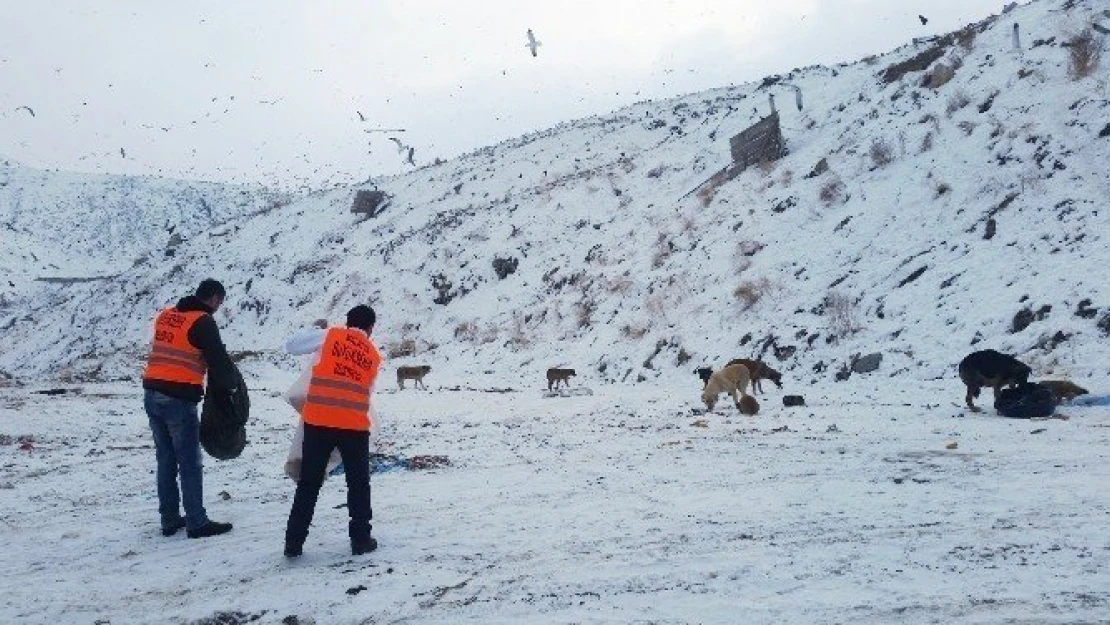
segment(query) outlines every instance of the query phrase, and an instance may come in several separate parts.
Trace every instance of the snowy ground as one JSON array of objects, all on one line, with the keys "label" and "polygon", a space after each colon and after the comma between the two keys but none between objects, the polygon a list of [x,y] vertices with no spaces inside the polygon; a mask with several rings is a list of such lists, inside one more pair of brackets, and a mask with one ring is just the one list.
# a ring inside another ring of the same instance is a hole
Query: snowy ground
[{"label": "snowy ground", "polygon": [[[703,416],[697,402],[699,380],[677,378],[660,385],[593,385],[592,394],[547,397],[539,386],[492,378],[456,382],[430,379],[430,391],[379,392],[383,450],[402,455],[443,454],[454,464],[441,470],[385,472],[372,478],[378,552],[353,559],[348,552],[342,480],[326,483],[303,558],[289,563],[280,554],[292,487],[281,470],[291,433],[291,412],[278,396],[293,376],[254,381],[251,444],[240,459],[206,466],[206,503],[211,517],[236,523],[231,535],[203,540],[162,537],[158,531],[151,442],[135,384],[98,384],[53,397],[32,392],[43,388],[0,388],[0,525],[0,623],[399,623],[507,623],[1106,622],[1110,613],[1110,397],[1098,393],[1060,411],[1070,420],[1016,421],[961,410],[962,389],[956,380],[926,382],[875,377],[767,392],[757,417],[744,417],[730,409]],[[808,407],[783,409],[782,392],[804,393]],[[34,450],[20,450],[19,436],[32,435]]]}]

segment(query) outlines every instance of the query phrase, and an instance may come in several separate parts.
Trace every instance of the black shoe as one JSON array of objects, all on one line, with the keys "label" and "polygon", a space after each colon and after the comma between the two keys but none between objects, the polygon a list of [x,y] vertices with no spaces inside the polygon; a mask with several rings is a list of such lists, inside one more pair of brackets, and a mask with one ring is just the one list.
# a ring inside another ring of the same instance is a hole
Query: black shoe
[{"label": "black shoe", "polygon": [[368,537],[364,539],[352,540],[351,542],[352,554],[356,556],[371,552],[377,549],[378,543],[373,537]]},{"label": "black shoe", "polygon": [[164,524],[162,527],[162,535],[166,537],[172,536],[182,529],[186,527],[186,521],[183,519],[178,519],[168,524]]},{"label": "black shoe", "polygon": [[286,543],[284,550],[284,556],[287,558],[296,558],[301,556],[303,552],[302,546]]},{"label": "black shoe", "polygon": [[208,521],[206,524],[194,530],[187,530],[188,537],[192,539],[214,536],[229,532],[233,527],[231,523],[224,523],[212,521]]}]

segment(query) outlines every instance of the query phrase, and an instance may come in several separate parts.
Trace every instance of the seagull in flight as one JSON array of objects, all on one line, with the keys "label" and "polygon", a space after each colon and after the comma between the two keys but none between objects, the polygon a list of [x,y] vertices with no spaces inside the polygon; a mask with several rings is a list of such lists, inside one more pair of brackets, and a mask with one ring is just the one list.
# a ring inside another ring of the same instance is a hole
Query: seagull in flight
[{"label": "seagull in flight", "polygon": [[28,106],[24,105],[24,106],[17,107],[15,110],[25,109],[29,112],[32,117],[35,117],[35,114],[32,108]]},{"label": "seagull in flight", "polygon": [[532,57],[537,57],[537,48],[543,44],[536,39],[531,29],[527,29],[527,37],[528,43],[525,45],[530,49]]},{"label": "seagull in flight", "polygon": [[367,120],[366,119],[363,114],[359,111],[356,110],[356,114],[357,113],[360,120],[360,121],[364,122]]},{"label": "seagull in flight", "polygon": [[414,148],[403,143],[402,141],[395,137],[388,138],[397,145],[399,154],[404,155],[404,161],[411,165],[415,165],[414,158]]},{"label": "seagull in flight", "polygon": [[922,25],[926,25],[928,21],[928,19],[922,15],[918,15],[919,19],[920,20]]}]

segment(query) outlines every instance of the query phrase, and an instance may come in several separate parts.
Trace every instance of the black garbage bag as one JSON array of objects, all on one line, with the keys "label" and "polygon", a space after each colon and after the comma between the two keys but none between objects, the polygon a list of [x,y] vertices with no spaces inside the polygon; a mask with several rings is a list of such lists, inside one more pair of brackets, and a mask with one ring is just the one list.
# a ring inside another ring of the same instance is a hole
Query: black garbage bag
[{"label": "black garbage bag", "polygon": [[245,447],[247,439],[245,426],[248,420],[250,404],[248,390],[240,372],[236,369],[237,386],[231,393],[223,392],[210,392],[205,395],[202,408],[200,428],[200,442],[203,449],[212,457],[219,460],[233,459],[239,456]]},{"label": "black garbage bag", "polygon": [[1054,412],[1058,403],[1054,393],[1050,389],[1034,383],[1023,383],[1012,388],[1002,389],[995,399],[994,407],[1004,417],[1019,419],[1041,418],[1051,416]]}]

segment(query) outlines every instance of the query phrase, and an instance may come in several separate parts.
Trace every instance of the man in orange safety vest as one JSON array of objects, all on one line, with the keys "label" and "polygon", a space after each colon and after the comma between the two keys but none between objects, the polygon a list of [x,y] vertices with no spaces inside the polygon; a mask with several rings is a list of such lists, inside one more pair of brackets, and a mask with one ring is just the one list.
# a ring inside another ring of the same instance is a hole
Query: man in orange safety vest
[{"label": "man in orange safety vest", "polygon": [[221,283],[211,278],[201,281],[194,295],[179,299],[176,305],[163,310],[156,316],[151,347],[143,375],[144,405],[154,440],[157,462],[157,488],[162,535],[171,536],[184,527],[189,538],[201,538],[227,533],[233,525],[209,520],[203,505],[203,482],[197,406],[205,392],[204,384],[206,376],[209,384],[208,392],[219,400],[230,401],[228,395],[237,385],[235,368],[228,355],[213,316],[225,299],[225,289]]},{"label": "man in orange safety vest", "polygon": [[370,336],[376,319],[374,309],[360,304],[347,313],[346,327],[307,330],[291,338],[286,345],[286,351],[295,354],[317,353],[301,414],[304,422],[303,452],[300,474],[286,528],[284,555],[293,559],[301,555],[332,450],[338,448],[343,463],[348,491],[349,532],[352,554],[358,555],[375,550],[378,542],[371,536],[371,508],[369,442],[373,416],[370,403],[373,387],[383,358]]}]

